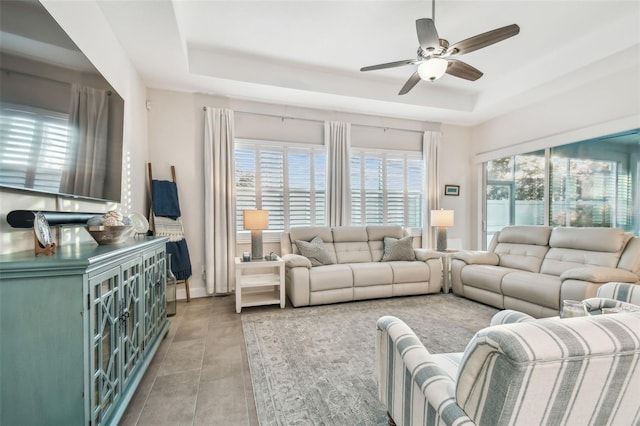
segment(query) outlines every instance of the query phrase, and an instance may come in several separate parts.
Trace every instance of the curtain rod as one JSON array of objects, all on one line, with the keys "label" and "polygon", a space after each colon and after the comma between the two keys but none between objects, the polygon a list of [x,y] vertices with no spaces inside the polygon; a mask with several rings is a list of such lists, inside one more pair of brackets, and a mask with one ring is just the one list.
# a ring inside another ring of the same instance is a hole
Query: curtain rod
[{"label": "curtain rod", "polygon": [[[239,113],[256,115],[268,117],[281,118],[282,121],[286,120],[296,120],[314,122],[320,123],[324,123],[325,120],[313,119],[296,117],[273,114],[252,112],[246,111],[235,111]],[[402,131],[422,134],[424,131],[420,130],[406,129],[388,126],[368,125],[367,124],[351,123],[352,126],[375,128],[383,129],[383,131],[392,130]],[[203,110],[206,111],[207,107],[203,105]]]},{"label": "curtain rod", "polygon": [[[67,86],[72,86],[72,83],[67,82],[44,76],[29,73],[21,71],[3,69],[2,71],[8,75],[15,74],[28,77],[40,79]],[[111,90],[107,90],[107,95],[111,97],[112,93]]]}]

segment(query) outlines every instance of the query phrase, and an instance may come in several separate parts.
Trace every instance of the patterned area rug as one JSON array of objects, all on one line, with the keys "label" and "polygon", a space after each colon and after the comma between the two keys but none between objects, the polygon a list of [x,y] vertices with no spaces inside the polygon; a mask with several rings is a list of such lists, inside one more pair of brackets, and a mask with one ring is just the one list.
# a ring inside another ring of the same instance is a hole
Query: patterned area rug
[{"label": "patterned area rug", "polygon": [[378,400],[375,376],[375,332],[377,318],[386,315],[393,315],[405,321],[416,333],[431,353],[462,352],[474,333],[487,326],[496,309],[449,294],[430,295],[357,302],[302,308],[290,308],[242,314],[243,328],[253,383],[258,417],[261,425],[387,425],[386,412]]}]

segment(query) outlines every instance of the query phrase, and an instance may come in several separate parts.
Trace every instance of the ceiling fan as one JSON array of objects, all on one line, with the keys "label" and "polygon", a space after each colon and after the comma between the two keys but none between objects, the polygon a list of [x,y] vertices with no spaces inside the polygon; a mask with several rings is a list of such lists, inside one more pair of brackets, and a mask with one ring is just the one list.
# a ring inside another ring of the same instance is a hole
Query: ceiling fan
[{"label": "ceiling fan", "polygon": [[453,58],[491,45],[516,35],[520,32],[519,25],[513,24],[480,34],[451,45],[447,40],[439,38],[435,25],[435,0],[432,0],[432,18],[422,18],[416,20],[416,27],[419,44],[416,58],[369,66],[361,68],[360,71],[369,71],[390,68],[407,65],[418,65],[418,69],[410,77],[400,91],[398,95],[403,95],[409,92],[420,80],[435,81],[446,73],[450,75],[472,81],[479,79],[484,74],[469,64]]}]

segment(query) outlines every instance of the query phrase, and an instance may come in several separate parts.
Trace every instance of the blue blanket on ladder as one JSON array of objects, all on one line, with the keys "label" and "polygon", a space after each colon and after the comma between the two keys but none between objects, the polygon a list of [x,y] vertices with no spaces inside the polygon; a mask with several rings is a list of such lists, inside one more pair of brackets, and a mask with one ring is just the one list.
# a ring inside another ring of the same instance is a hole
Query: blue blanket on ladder
[{"label": "blue blanket on ladder", "polygon": [[152,190],[153,210],[155,215],[170,218],[174,220],[181,216],[178,197],[177,186],[175,182],[162,180],[152,180]]},{"label": "blue blanket on ladder", "polygon": [[185,239],[175,242],[166,242],[166,248],[167,254],[171,254],[171,269],[177,279],[181,281],[189,278],[192,274],[192,269],[187,244]]}]

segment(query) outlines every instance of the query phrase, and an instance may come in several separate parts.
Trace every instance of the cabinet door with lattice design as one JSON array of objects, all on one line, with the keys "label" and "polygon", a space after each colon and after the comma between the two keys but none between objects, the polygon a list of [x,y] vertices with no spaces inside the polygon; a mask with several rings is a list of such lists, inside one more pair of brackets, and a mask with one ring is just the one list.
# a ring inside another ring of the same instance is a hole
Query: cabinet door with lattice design
[{"label": "cabinet door with lattice design", "polygon": [[121,357],[122,355],[120,333],[122,325],[123,308],[120,295],[122,279],[121,269],[119,266],[93,276],[89,278],[91,304],[90,309],[91,351],[90,356],[91,360],[91,418],[93,424],[100,424],[103,419],[109,416],[122,391],[121,373],[122,365]]},{"label": "cabinet door with lattice design", "polygon": [[166,276],[165,251],[164,247],[153,252],[147,253],[143,256],[144,282],[144,334],[143,347],[146,348],[158,334],[158,330],[163,326],[166,319],[166,297],[165,290]]},{"label": "cabinet door with lattice design", "polygon": [[122,282],[120,291],[122,300],[122,313],[120,334],[122,338],[122,377],[123,387],[127,386],[132,375],[139,366],[138,362],[142,357],[142,341],[143,337],[142,324],[142,277],[141,271],[142,267],[141,263],[138,258],[121,265],[122,277]]}]

